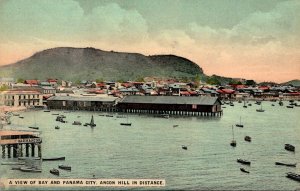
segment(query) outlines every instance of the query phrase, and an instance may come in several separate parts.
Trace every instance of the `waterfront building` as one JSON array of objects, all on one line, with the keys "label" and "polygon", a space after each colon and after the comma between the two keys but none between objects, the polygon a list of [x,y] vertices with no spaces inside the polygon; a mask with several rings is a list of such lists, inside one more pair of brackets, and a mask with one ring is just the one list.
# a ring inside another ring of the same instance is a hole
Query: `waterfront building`
[{"label": "waterfront building", "polygon": [[151,113],[164,114],[187,115],[222,115],[221,102],[218,97],[202,96],[196,96],[198,97],[192,96],[127,96],[119,102],[117,106],[119,111],[123,112],[142,113]]},{"label": "waterfront building", "polygon": [[70,96],[72,95],[66,96],[53,96],[47,99],[47,105],[49,109],[58,109],[77,110],[82,110],[113,111],[115,108],[116,102],[118,98],[116,97],[101,96],[97,96],[92,94],[90,95],[87,94],[83,95],[76,95]]},{"label": "waterfront building", "polygon": [[42,101],[43,97],[41,93],[37,91],[25,90],[10,90],[6,91],[3,91],[0,95],[0,105],[11,106],[17,107],[20,106],[42,106],[43,102]]},{"label": "waterfront building", "polygon": [[36,152],[35,151],[37,147],[38,149],[38,157],[42,157],[41,146],[42,140],[40,137],[39,132],[33,131],[25,131],[17,130],[19,131],[11,130],[0,130],[0,144],[2,148],[2,158],[6,158],[6,156],[9,158],[14,158],[21,157],[25,156],[29,158],[30,152],[32,157],[34,157]]}]

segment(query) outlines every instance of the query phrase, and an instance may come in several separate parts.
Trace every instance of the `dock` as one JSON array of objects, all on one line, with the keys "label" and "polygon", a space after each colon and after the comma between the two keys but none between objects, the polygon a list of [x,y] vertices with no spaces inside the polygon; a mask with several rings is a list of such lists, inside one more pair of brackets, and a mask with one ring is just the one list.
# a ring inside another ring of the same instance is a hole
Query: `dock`
[{"label": "dock", "polygon": [[2,158],[16,158],[25,156],[27,157],[32,156],[30,157],[35,157],[36,153],[36,149],[37,151],[38,157],[42,157],[42,146],[41,148],[42,139],[40,136],[39,132],[35,131],[9,130],[0,130],[0,144],[2,148]]}]

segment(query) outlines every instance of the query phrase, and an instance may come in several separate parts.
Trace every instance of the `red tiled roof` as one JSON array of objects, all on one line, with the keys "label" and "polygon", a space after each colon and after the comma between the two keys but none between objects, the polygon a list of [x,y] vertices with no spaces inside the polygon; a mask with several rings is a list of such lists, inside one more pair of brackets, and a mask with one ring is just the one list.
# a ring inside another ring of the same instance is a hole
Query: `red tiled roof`
[{"label": "red tiled roof", "polygon": [[187,91],[180,91],[180,94],[183,95],[189,95],[191,94]]},{"label": "red tiled roof", "polygon": [[38,85],[39,81],[37,80],[25,80],[24,82],[25,84]]},{"label": "red tiled roof", "polygon": [[223,94],[232,94],[236,91],[229,89],[218,89],[217,92]]}]

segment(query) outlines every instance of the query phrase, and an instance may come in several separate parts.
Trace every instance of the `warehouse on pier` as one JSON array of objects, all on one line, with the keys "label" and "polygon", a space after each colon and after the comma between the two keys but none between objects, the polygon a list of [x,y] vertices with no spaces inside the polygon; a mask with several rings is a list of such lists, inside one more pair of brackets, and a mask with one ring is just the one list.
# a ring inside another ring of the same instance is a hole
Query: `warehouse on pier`
[{"label": "warehouse on pier", "polygon": [[222,116],[221,101],[217,97],[201,96],[196,97],[180,96],[127,96],[119,102],[117,106],[119,111],[123,112],[136,113],[146,113],[161,114],[184,115],[191,115],[212,116]]}]

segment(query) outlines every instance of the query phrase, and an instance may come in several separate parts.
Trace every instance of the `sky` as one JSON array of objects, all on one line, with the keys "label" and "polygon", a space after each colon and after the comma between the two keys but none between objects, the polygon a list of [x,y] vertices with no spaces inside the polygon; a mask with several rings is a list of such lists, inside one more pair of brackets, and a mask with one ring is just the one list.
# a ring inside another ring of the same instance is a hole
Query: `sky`
[{"label": "sky", "polygon": [[213,74],[230,77],[253,79],[259,82],[264,81],[284,82],[294,79],[300,79],[300,0],[295,0],[0,0],[0,65],[7,65],[28,57],[37,52],[45,49],[57,47],[94,47],[102,50],[126,52],[137,52],[145,55],[164,54],[173,54],[187,58],[196,63],[203,68],[205,74],[211,75]]}]

